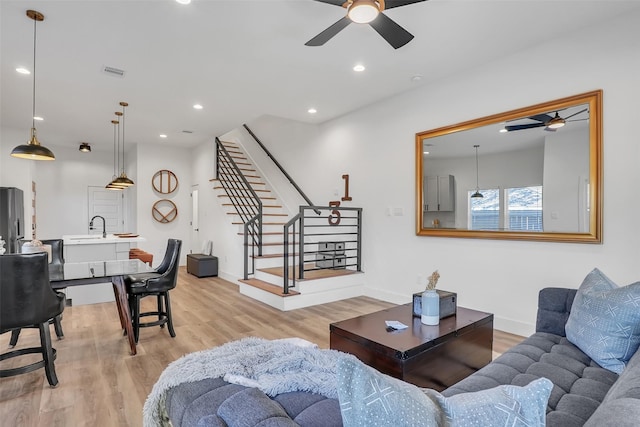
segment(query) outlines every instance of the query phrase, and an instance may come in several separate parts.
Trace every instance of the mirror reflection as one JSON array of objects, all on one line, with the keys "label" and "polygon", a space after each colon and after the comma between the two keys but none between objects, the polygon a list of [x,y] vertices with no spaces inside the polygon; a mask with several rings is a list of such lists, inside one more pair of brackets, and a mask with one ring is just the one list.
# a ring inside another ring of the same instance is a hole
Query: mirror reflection
[{"label": "mirror reflection", "polygon": [[417,234],[450,237],[465,237],[587,242],[600,242],[601,216],[600,212],[601,90],[589,93],[416,134],[416,198]]}]

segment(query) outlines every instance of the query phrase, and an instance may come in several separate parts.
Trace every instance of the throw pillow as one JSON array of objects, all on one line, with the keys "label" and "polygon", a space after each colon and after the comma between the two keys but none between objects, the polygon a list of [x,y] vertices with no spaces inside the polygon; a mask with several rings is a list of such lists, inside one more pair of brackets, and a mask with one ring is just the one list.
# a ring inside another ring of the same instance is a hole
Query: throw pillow
[{"label": "throw pillow", "polygon": [[507,425],[544,427],[547,404],[553,385],[548,379],[542,378],[522,387],[508,385],[478,392],[461,394],[448,398],[433,390],[424,390],[415,386],[383,374],[357,360],[343,359],[338,362],[338,393],[344,427],[361,426],[427,427],[480,425],[486,427]]},{"label": "throw pillow", "polygon": [[640,281],[620,288],[599,270],[594,268],[585,278],[577,292],[565,328],[567,339],[579,348],[594,361],[602,367],[615,373],[620,374],[630,359],[640,347]]}]

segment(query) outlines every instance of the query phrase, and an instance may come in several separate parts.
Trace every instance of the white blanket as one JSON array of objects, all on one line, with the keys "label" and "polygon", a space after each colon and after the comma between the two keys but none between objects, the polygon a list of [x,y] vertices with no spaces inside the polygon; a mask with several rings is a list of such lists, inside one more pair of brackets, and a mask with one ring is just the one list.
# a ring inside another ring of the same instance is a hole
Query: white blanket
[{"label": "white blanket", "polygon": [[258,388],[268,395],[273,396],[283,393],[295,391],[302,391],[320,394],[330,398],[337,398],[336,364],[339,358],[354,357],[334,350],[322,350],[315,346],[299,345],[305,341],[277,340],[273,341],[252,337],[230,342],[218,347],[189,354],[171,363],[163,372],[146,400],[143,410],[143,426],[148,427],[169,425],[163,415],[166,393],[171,388],[186,382],[195,382],[203,379],[221,377],[226,381]]}]

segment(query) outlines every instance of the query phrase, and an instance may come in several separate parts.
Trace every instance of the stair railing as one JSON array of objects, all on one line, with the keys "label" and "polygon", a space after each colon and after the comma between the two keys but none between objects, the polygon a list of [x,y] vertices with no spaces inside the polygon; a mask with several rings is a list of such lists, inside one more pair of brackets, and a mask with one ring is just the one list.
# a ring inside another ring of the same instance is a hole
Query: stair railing
[{"label": "stair railing", "polygon": [[[308,206],[313,206],[312,202],[297,184],[265,146],[255,134],[251,130],[245,123],[243,126],[251,136],[262,149],[265,153],[273,162],[276,166],[286,178],[295,189],[306,202]],[[320,216],[320,211],[316,210],[316,214]]]},{"label": "stair railing", "polygon": [[[331,206],[326,207],[316,206],[299,206],[299,213],[283,226],[284,236],[283,294],[289,294],[289,288],[296,287],[296,281],[304,279],[306,273],[313,271],[343,269],[362,271],[362,208]],[[319,216],[310,212],[320,212]]]},{"label": "stair railing", "polygon": [[[263,236],[262,232],[263,218],[263,207],[262,202],[223,143],[216,136],[216,178],[227,195],[243,223],[244,245],[244,280],[248,279],[250,274],[255,274],[255,256],[262,256],[262,246]],[[248,252],[251,247],[251,253]]]}]

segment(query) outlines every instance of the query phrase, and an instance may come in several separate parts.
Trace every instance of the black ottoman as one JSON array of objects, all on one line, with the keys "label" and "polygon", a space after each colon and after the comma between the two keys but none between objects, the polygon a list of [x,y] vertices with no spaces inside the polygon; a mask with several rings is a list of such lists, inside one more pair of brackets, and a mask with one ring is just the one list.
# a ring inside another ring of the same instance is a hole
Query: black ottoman
[{"label": "black ottoman", "polygon": [[187,254],[187,272],[200,278],[203,277],[218,276],[218,258],[215,256],[199,254]]}]

